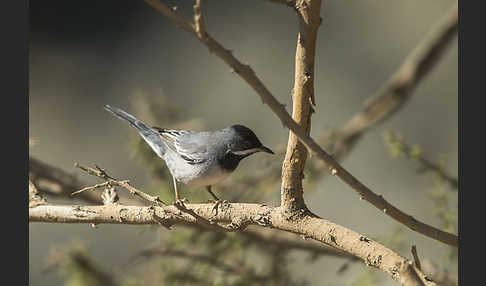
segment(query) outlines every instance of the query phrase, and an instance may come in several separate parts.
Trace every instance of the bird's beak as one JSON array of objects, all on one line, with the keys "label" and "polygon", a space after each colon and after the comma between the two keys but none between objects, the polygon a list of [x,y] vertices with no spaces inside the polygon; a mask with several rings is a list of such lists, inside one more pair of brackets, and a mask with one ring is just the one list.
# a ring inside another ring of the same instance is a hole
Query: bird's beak
[{"label": "bird's beak", "polygon": [[272,154],[274,154],[274,152],[270,149],[264,146],[261,146],[259,149],[260,151]]}]

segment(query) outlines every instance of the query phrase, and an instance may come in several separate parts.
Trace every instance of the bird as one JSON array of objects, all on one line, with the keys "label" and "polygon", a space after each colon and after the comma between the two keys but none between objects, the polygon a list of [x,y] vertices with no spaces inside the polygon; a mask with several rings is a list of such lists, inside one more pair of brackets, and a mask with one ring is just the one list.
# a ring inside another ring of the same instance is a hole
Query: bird
[{"label": "bird", "polygon": [[103,108],[117,117],[126,121],[137,130],[140,135],[155,153],[159,157],[163,159],[172,177],[175,196],[174,204],[184,206],[185,198],[181,199],[178,190],[178,183],[195,186],[203,186],[214,200],[208,200],[215,204],[216,212],[218,207],[222,202],[212,191],[212,186],[224,180],[233,173],[242,159],[259,152],[275,154],[270,148],[264,146],[251,129],[240,124],[234,124],[220,130],[199,132],[187,130],[151,127],[127,112],[106,104]]}]

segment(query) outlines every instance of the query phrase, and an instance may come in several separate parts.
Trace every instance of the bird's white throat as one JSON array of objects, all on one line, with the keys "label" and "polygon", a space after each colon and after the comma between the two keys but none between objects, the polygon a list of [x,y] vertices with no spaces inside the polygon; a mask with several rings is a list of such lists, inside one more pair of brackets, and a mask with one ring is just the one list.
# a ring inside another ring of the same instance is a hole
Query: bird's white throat
[{"label": "bird's white throat", "polygon": [[233,154],[238,155],[247,155],[255,153],[261,151],[261,149],[257,148],[253,148],[251,149],[250,149],[239,151],[232,152]]}]

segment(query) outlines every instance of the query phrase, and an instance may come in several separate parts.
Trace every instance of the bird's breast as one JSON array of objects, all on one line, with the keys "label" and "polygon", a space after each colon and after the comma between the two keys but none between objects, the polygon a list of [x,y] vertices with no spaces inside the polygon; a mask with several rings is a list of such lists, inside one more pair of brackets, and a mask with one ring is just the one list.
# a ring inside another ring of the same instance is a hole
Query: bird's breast
[{"label": "bird's breast", "polygon": [[199,174],[190,180],[185,183],[187,184],[197,186],[205,186],[214,185],[222,181],[231,175],[232,172],[224,169],[220,167],[220,166],[216,164],[212,164],[207,166],[201,170]]}]

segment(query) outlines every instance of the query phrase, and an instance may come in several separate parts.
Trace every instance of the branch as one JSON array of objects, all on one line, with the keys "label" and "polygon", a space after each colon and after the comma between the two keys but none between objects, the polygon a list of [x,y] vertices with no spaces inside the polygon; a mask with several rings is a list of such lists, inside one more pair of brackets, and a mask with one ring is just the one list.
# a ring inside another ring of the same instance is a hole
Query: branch
[{"label": "branch", "polygon": [[[409,271],[414,271],[406,258],[400,256],[382,245],[363,236],[353,231],[318,217],[307,215],[296,221],[290,220],[280,207],[273,207],[256,204],[232,203],[214,215],[212,204],[186,204],[187,208],[191,210],[195,215],[213,223],[220,222],[229,223],[224,231],[239,231],[249,225],[258,225],[298,234],[321,242],[348,253],[361,259],[369,266],[377,268],[390,275],[393,279],[400,281],[409,275]],[[181,224],[198,224],[207,227],[191,214],[183,212],[175,206],[128,206],[116,204],[99,206],[39,206],[29,209],[29,222],[82,223],[99,224],[103,223],[118,224],[162,224],[166,225]],[[423,277],[422,273],[418,271],[418,276]],[[424,285],[436,285],[429,282]]]},{"label": "branch", "polygon": [[456,37],[458,26],[458,7],[456,1],[453,6],[446,13],[433,27],[425,37],[406,58],[399,68],[381,87],[371,98],[373,99],[363,110],[351,118],[346,124],[334,131],[325,133],[322,138],[322,142],[329,142],[325,145],[331,145],[333,152],[333,157],[337,160],[343,159],[353,148],[365,132],[371,128],[381,123],[395,113],[400,110],[411,97],[415,88],[438,63],[447,49]]},{"label": "branch", "polygon": [[[61,196],[68,197],[72,193],[83,188],[82,183],[74,176],[57,167],[52,166],[41,161],[31,156],[29,158],[29,173],[32,181],[38,189],[41,194],[56,196]],[[79,198],[90,203],[101,204],[103,202],[100,196],[89,192],[86,192],[79,195]],[[133,205],[140,205],[141,203],[137,200],[125,195],[120,196],[122,202]]]},{"label": "branch", "polygon": [[85,171],[89,174],[93,175],[106,180],[106,183],[98,184],[93,187],[84,188],[78,191],[72,193],[71,196],[87,190],[91,190],[99,188],[108,185],[112,185],[112,186],[116,185],[124,188],[128,190],[131,195],[135,195],[139,197],[157,205],[165,205],[165,203],[160,200],[158,196],[152,196],[140,191],[136,188],[130,185],[128,180],[121,181],[115,179],[108,175],[104,170],[97,166],[96,165],[96,170],[88,167],[82,166],[75,162],[75,167],[79,168]]},{"label": "branch", "polygon": [[204,37],[200,37],[201,33],[196,31],[195,26],[187,21],[157,0],[147,0],[145,1],[177,24],[196,36],[200,41],[208,47],[210,51],[219,57],[226,63],[251,86],[262,100],[277,116],[285,126],[289,128],[310,151],[314,155],[323,161],[328,167],[333,175],[336,175],[358,193],[361,198],[369,202],[389,216],[411,229],[431,238],[457,247],[458,241],[457,235],[442,231],[436,228],[419,221],[411,216],[400,210],[385,200],[382,195],[378,195],[358,180],[346,170],[332,157],[326,152],[290,117],[285,108],[267,89],[256,75],[249,65],[243,64],[232,55],[231,51],[226,49],[209,35],[206,31]]},{"label": "branch", "polygon": [[415,245],[412,245],[411,250],[412,254],[414,259],[415,265],[417,268],[417,269],[421,270],[421,265],[419,257],[417,252],[416,247]]},{"label": "branch", "polygon": [[[260,204],[230,203],[222,204],[219,211],[215,214],[213,204],[187,204],[184,208],[174,205],[169,206],[162,204],[151,206],[126,206],[113,202],[100,206],[65,206],[41,205],[29,209],[29,222],[88,223],[96,225],[101,223],[120,224],[157,224],[169,228],[175,224],[182,224],[201,227],[215,231],[223,231],[228,232],[243,231],[248,225],[258,225],[297,234],[323,243],[361,259],[369,266],[375,267],[390,275],[399,282],[410,276],[410,267],[407,259],[400,256],[382,245],[352,231],[311,214],[303,210],[293,216],[289,216],[286,209],[279,207],[272,207]],[[98,166],[96,170],[85,167],[79,167],[83,170],[93,175],[100,177],[109,182],[116,181]],[[133,190],[137,193],[144,193],[139,190]],[[424,274],[417,272],[419,277]]]},{"label": "branch", "polygon": [[[301,2],[296,7],[299,17],[299,31],[296,50],[295,61],[295,77],[292,97],[293,103],[292,119],[304,130],[307,137],[310,133],[311,125],[311,115],[314,111],[311,105],[315,105],[314,92],[314,75],[315,53],[317,34],[318,29],[320,25],[320,12],[321,0],[312,0],[314,1]],[[306,209],[303,197],[303,189],[302,185],[303,173],[306,161],[308,155],[306,147],[302,144],[294,133],[289,132],[289,136],[286,153],[282,168],[281,199],[281,206],[290,210]]]},{"label": "branch", "polygon": [[[307,242],[302,242],[297,240],[285,239],[273,236],[274,237],[269,238],[255,231],[246,231],[241,233],[248,240],[256,244],[261,244],[265,245],[269,243],[276,245],[278,245],[283,248],[310,252],[314,255],[322,255],[346,258],[350,259],[352,261],[356,261],[357,258],[349,254],[330,247],[320,246],[314,245]],[[55,185],[64,186],[69,185],[68,182],[77,181],[76,185],[68,188],[67,190],[57,188],[58,195],[70,198],[74,194],[73,190],[79,189],[84,190],[88,188],[81,188],[81,184],[70,174],[68,174],[58,168],[50,166],[31,157],[30,160],[36,162],[35,166],[41,166],[34,169],[40,173],[46,173],[51,174],[53,173],[60,174],[60,176],[53,176],[51,184]],[[94,202],[98,203],[102,203],[100,197],[90,193],[79,194],[79,198],[90,203]],[[38,190],[32,185],[34,189],[29,185],[29,190],[31,194],[30,205],[34,206],[38,203],[36,199],[33,199],[38,192],[32,192],[32,190]],[[259,181],[261,181],[258,178],[262,179],[264,177],[258,176],[258,177],[249,182],[245,181],[245,187],[247,188]],[[132,200],[128,202],[139,202],[127,196],[126,195],[125,200]],[[201,228],[201,226],[195,225],[186,225],[192,228]],[[63,178],[68,178],[64,182],[56,181]],[[92,168],[92,173],[96,173],[98,172]],[[40,196],[41,200],[46,204],[45,200]],[[106,183],[94,185],[99,186],[106,184]],[[53,172],[50,170],[56,170]],[[88,187],[90,190],[92,187]],[[118,195],[123,196],[123,194]]]}]

